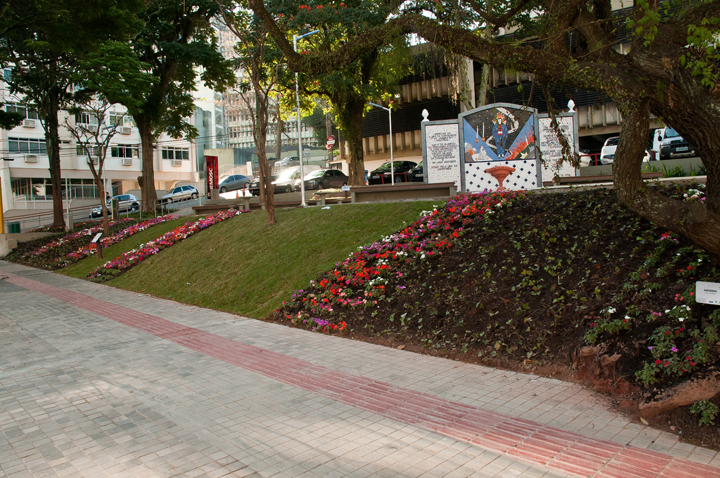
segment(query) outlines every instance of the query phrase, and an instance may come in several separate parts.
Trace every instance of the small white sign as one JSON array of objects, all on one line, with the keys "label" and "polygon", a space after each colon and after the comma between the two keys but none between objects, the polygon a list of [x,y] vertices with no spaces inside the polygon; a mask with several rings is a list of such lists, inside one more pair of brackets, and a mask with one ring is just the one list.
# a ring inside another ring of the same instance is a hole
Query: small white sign
[{"label": "small white sign", "polygon": [[102,235],[104,233],[100,232],[95,235],[91,242],[94,243],[96,243]]},{"label": "small white sign", "polygon": [[700,303],[720,305],[720,283],[697,281],[696,284],[696,301]]},{"label": "small white sign", "polygon": [[303,157],[306,158],[310,158],[311,156],[311,150],[308,148],[307,148],[303,150]]},{"label": "small white sign", "polygon": [[341,191],[350,191],[351,187],[346,185],[341,187]]}]

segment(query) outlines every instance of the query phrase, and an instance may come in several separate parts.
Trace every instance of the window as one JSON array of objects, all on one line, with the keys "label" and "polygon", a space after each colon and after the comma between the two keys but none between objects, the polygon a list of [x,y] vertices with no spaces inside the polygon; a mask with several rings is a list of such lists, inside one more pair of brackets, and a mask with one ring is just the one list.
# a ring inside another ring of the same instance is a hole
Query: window
[{"label": "window", "polygon": [[177,160],[189,160],[189,148],[167,147],[162,149],[162,159]]},{"label": "window", "polygon": [[111,147],[111,157],[128,158],[139,158],[139,145],[129,145],[119,144]]},{"label": "window", "polygon": [[8,138],[9,148],[9,153],[37,153],[46,154],[46,143],[44,139],[20,138]]},{"label": "window", "polygon": [[24,116],[28,119],[39,119],[39,116],[37,112],[31,109],[25,104],[21,104],[8,103],[6,106],[6,112],[13,112],[18,113]]},{"label": "window", "polygon": [[[98,157],[99,155],[99,150],[98,146],[88,146],[88,148],[91,152],[91,156]],[[77,145],[76,147],[76,151],[78,156],[86,156],[87,154],[85,150],[81,145]]]},{"label": "window", "polygon": [[99,123],[97,117],[88,112],[81,112],[75,114],[75,124],[98,125]]},{"label": "window", "polygon": [[11,81],[12,73],[12,68],[4,68],[3,71],[3,77],[4,81],[9,82]]},{"label": "window", "polygon": [[109,125],[114,126],[124,126],[124,114],[111,112],[110,114],[109,112]]}]

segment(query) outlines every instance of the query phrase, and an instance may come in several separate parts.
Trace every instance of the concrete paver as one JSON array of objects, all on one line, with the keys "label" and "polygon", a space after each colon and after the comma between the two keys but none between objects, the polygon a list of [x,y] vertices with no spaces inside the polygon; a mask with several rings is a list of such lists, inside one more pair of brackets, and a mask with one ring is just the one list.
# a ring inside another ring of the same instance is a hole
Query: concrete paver
[{"label": "concrete paver", "polygon": [[674,435],[638,425],[613,412],[602,397],[578,385],[545,378],[445,360],[256,321],[0,262],[0,345],[0,476],[526,476],[720,476],[720,458],[716,452],[680,443]]}]

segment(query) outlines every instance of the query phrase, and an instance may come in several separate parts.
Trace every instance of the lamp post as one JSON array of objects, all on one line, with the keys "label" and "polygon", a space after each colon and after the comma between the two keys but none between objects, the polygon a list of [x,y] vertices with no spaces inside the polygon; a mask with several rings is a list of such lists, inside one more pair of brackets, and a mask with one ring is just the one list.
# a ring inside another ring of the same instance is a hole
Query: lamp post
[{"label": "lamp post", "polygon": [[[301,178],[300,182],[301,186],[301,208],[306,206],[305,198],[304,173],[303,165],[304,161],[302,152],[301,129],[300,104],[298,77],[298,73],[296,70],[295,75],[296,96],[297,108],[297,123],[298,147],[300,166],[300,174]],[[297,41],[303,38],[319,32],[321,30],[315,30],[299,36],[297,35],[293,35],[294,52],[297,52]]]},{"label": "lamp post", "polygon": [[368,103],[372,105],[388,111],[389,117],[389,124],[390,146],[390,152],[391,174],[391,183],[394,187],[394,171],[393,148],[393,143],[392,122],[391,109],[374,103]]}]

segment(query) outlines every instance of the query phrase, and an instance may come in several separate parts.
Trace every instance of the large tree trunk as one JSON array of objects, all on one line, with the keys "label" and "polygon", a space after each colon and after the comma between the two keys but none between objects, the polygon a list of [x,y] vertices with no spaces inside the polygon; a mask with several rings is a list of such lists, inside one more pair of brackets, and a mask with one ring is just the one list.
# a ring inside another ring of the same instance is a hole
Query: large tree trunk
[{"label": "large tree trunk", "polygon": [[53,226],[63,229],[65,228],[64,214],[62,196],[60,156],[59,122],[58,117],[59,110],[57,106],[58,103],[55,98],[49,98],[47,115],[44,120],[44,124],[46,141],[46,148],[49,161],[49,170],[51,183],[53,204]]},{"label": "large tree trunk", "polygon": [[364,157],[362,137],[362,123],[366,101],[361,97],[353,97],[343,101],[339,98],[333,98],[333,102],[337,107],[341,128],[344,134],[344,138],[348,141],[350,155],[349,170],[349,185],[358,186],[365,185],[365,178]]},{"label": "large tree trunk", "polygon": [[[658,225],[683,235],[708,251],[714,263],[720,264],[720,217],[698,202],[690,202],[671,199],[658,193],[651,187],[643,183],[641,174],[643,157],[648,135],[650,114],[649,99],[633,101],[632,106],[620,106],[623,114],[623,123],[620,142],[617,149],[614,167],[614,181],[620,203],[626,206],[640,215]],[[720,152],[720,138],[717,138],[718,150]]]},{"label": "large tree trunk", "polygon": [[140,115],[134,117],[136,123],[141,137],[142,161],[141,202],[142,212],[150,212],[154,211],[155,203],[157,196],[154,180],[154,139],[151,122]]}]

